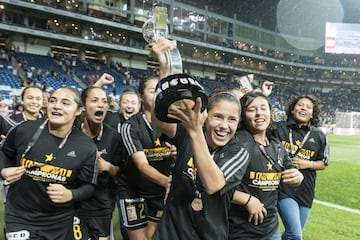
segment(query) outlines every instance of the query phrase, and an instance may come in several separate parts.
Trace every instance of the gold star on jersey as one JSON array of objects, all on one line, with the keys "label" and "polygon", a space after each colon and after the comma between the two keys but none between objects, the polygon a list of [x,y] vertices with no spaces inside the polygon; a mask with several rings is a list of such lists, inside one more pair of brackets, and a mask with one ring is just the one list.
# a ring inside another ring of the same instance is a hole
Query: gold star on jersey
[{"label": "gold star on jersey", "polygon": [[45,162],[51,162],[54,158],[54,157],[53,153],[49,154],[46,154],[46,157]]},{"label": "gold star on jersey", "polygon": [[161,146],[161,143],[159,138],[157,138],[154,142],[154,143],[156,147]]}]

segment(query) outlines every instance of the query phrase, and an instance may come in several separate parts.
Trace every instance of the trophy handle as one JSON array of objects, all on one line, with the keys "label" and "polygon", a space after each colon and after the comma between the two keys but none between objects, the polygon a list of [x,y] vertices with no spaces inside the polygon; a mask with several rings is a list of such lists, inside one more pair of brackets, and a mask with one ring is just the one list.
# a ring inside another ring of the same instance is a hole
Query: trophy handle
[{"label": "trophy handle", "polygon": [[156,34],[154,30],[155,26],[155,23],[153,18],[149,18],[151,19],[146,20],[143,25],[142,28],[142,32],[143,38],[144,38],[146,42],[151,43],[156,42],[157,40]]},{"label": "trophy handle", "polygon": [[170,75],[182,73],[183,71],[182,61],[180,53],[178,49],[176,47],[175,49],[167,50],[167,52],[165,54],[167,59],[168,65],[168,72]]}]

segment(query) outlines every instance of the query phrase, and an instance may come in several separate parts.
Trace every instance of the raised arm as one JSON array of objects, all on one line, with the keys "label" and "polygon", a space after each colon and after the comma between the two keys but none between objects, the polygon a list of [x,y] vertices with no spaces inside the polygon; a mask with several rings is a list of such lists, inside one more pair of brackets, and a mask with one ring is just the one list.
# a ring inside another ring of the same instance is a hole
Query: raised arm
[{"label": "raised arm", "polygon": [[193,149],[195,164],[196,164],[197,170],[204,188],[207,194],[213,194],[219,191],[225,186],[226,182],[224,175],[213,159],[212,155],[208,149],[208,145],[205,137],[203,131],[203,127],[208,115],[206,111],[201,112],[201,98],[197,98],[196,101],[195,106],[193,105],[193,101],[188,99],[182,100],[183,106],[181,109],[173,105],[169,107],[170,111],[169,116],[172,118],[180,120],[187,131],[190,137],[191,144]]},{"label": "raised arm", "polygon": [[99,87],[103,87],[105,85],[110,85],[114,83],[114,79],[113,76],[107,73],[104,73],[94,84],[94,86]]},{"label": "raised arm", "polygon": [[[176,48],[176,41],[174,40],[169,40],[164,38],[160,38],[157,42],[151,44],[153,53],[154,52],[158,59],[160,65],[159,74],[159,79],[162,79],[168,75],[167,60],[165,53],[167,50]],[[156,116],[154,112],[155,104],[152,104],[151,122],[153,127],[157,129],[172,139],[175,135],[176,131],[176,124],[167,123],[163,122],[156,118]],[[155,96],[156,98],[156,93]]]}]

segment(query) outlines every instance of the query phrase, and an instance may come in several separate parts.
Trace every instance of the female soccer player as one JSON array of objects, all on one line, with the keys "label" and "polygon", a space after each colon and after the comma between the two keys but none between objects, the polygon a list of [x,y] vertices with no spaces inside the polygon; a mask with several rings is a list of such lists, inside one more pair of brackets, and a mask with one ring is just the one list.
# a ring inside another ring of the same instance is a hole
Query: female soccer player
[{"label": "female soccer player", "polygon": [[[177,149],[177,156],[170,189],[163,215],[152,239],[228,239],[228,212],[233,196],[235,186],[240,183],[248,162],[248,153],[240,146],[235,134],[239,122],[241,109],[239,101],[236,96],[228,92],[219,92],[210,97],[206,111],[201,112],[202,103],[200,97],[194,100],[182,100],[183,107],[179,108],[172,104],[168,110],[168,117],[178,120],[182,123],[175,124],[162,122],[152,113],[152,125],[161,131],[173,141]],[[160,63],[160,78],[167,76],[167,61],[165,51],[176,47],[176,42],[161,38],[151,46]]]},{"label": "female soccer player", "polygon": [[126,88],[122,93],[119,99],[119,109],[116,111],[109,111],[106,115],[105,122],[115,129],[120,133],[120,131],[122,123],[131,117],[139,112],[141,107],[141,100],[138,93],[133,89],[129,88]]},{"label": "female soccer player", "polygon": [[240,183],[248,162],[248,153],[240,145],[235,135],[240,117],[240,105],[238,99],[232,94],[228,92],[220,92],[210,96],[207,111],[201,112],[201,98],[196,99],[195,107],[192,100],[182,100],[184,107],[180,108],[170,105],[168,116],[182,122],[178,124],[162,123],[153,116],[153,124],[173,140],[178,152],[170,190],[163,216],[160,221],[153,239],[228,239],[228,212],[233,196],[235,186]]},{"label": "female soccer player", "polygon": [[[134,90],[130,88],[126,88],[122,93],[120,97],[118,105],[119,105],[119,109],[115,111],[108,111],[104,120],[104,122],[114,129],[120,134],[121,127],[123,123],[132,116],[136,114],[140,111],[141,105],[141,100],[138,93]],[[113,76],[105,72],[100,78],[93,86],[102,87],[105,85],[110,85],[114,83],[114,79]],[[119,216],[121,233],[123,240],[128,240],[127,231],[124,225],[123,220],[123,215],[120,209],[118,212]],[[119,210],[120,208],[119,197],[117,191],[116,196],[117,201],[115,202]],[[121,176],[120,178],[116,178],[118,185],[122,185],[123,182]],[[127,156],[123,156],[126,158],[127,160]],[[110,237],[113,239],[113,236]]]},{"label": "female soccer player", "polygon": [[68,87],[63,87],[56,90],[50,97],[47,112],[48,120],[25,121],[11,130],[4,142],[0,152],[0,162],[1,176],[10,186],[7,197],[8,201],[5,206],[5,230],[7,239],[54,239],[65,240],[72,239],[73,234],[72,227],[76,203],[90,197],[94,191],[97,178],[97,149],[92,140],[85,135],[78,129],[73,127],[75,120],[82,112],[80,95],[75,89]]},{"label": "female soccer player", "polygon": [[106,92],[99,87],[88,87],[82,91],[81,98],[84,108],[84,117],[81,124],[81,130],[94,141],[98,149],[98,171],[99,169],[98,182],[94,194],[91,198],[82,202],[77,210],[76,217],[74,220],[74,239],[108,240],[110,236],[111,221],[113,212],[115,205],[115,185],[114,178],[120,171],[121,152],[122,147],[120,135],[116,131],[106,124],[104,124],[104,119],[108,109],[108,98]]},{"label": "female soccer player", "polygon": [[285,150],[279,141],[270,137],[269,132],[271,125],[271,116],[269,100],[259,91],[246,93],[241,99],[242,112],[241,115],[241,128],[237,134],[241,144],[249,153],[249,163],[245,175],[234,196],[234,203],[231,208],[230,213],[230,228],[229,239],[262,239],[271,240],[280,239],[280,234],[278,230],[278,220],[277,209],[278,189],[281,182],[298,187],[303,179],[303,175],[293,166]]},{"label": "female soccer player", "polygon": [[23,103],[23,111],[20,113],[10,115],[11,119],[18,123],[25,120],[25,121],[30,120],[35,120],[42,117],[41,113],[41,109],[43,105],[43,91],[40,87],[36,86],[31,86],[24,88],[21,95],[21,99]]},{"label": "female soccer player", "polygon": [[155,89],[158,79],[150,77],[140,83],[139,90],[143,107],[142,111],[136,114],[123,123],[121,130],[121,135],[126,152],[130,158],[129,162],[124,170],[122,179],[124,184],[119,188],[120,204],[120,209],[123,214],[124,223],[130,239],[150,239],[163,212],[165,194],[168,187],[168,180],[170,172],[170,166],[173,161],[171,154],[171,146],[167,144],[160,132],[152,127],[151,116],[151,111]]},{"label": "female soccer player", "polygon": [[314,197],[316,177],[316,171],[325,169],[328,164],[329,158],[329,148],[326,136],[319,128],[321,111],[320,106],[320,101],[313,96],[307,95],[296,97],[289,105],[287,111],[287,121],[278,123],[275,133],[275,137],[279,139],[285,147],[294,164],[304,176],[304,182],[297,188],[291,188],[284,184],[281,185],[280,190],[278,207],[281,218],[284,225],[285,229],[282,239],[302,239],[302,230],[308,218]]}]

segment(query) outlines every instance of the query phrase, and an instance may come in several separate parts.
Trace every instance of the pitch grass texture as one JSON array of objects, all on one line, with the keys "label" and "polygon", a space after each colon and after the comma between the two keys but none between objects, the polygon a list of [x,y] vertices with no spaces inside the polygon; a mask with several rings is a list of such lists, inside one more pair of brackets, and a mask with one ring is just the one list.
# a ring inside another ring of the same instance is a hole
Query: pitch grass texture
[{"label": "pitch grass texture", "polygon": [[[318,172],[316,191],[315,195],[317,200],[319,200],[360,210],[360,136],[341,136],[328,134],[330,149],[330,159],[329,166],[323,171]],[[360,215],[355,213],[348,212],[334,208],[314,203],[310,216],[304,230],[304,240],[355,240],[360,239]],[[117,212],[115,212],[113,221],[114,225],[114,230],[115,240],[121,240],[119,228],[119,221]],[[0,221],[1,229],[3,225],[3,205],[0,203],[0,212],[1,216]],[[4,239],[3,235],[3,231],[0,231],[0,239]],[[281,231],[284,228],[280,226]]]}]

